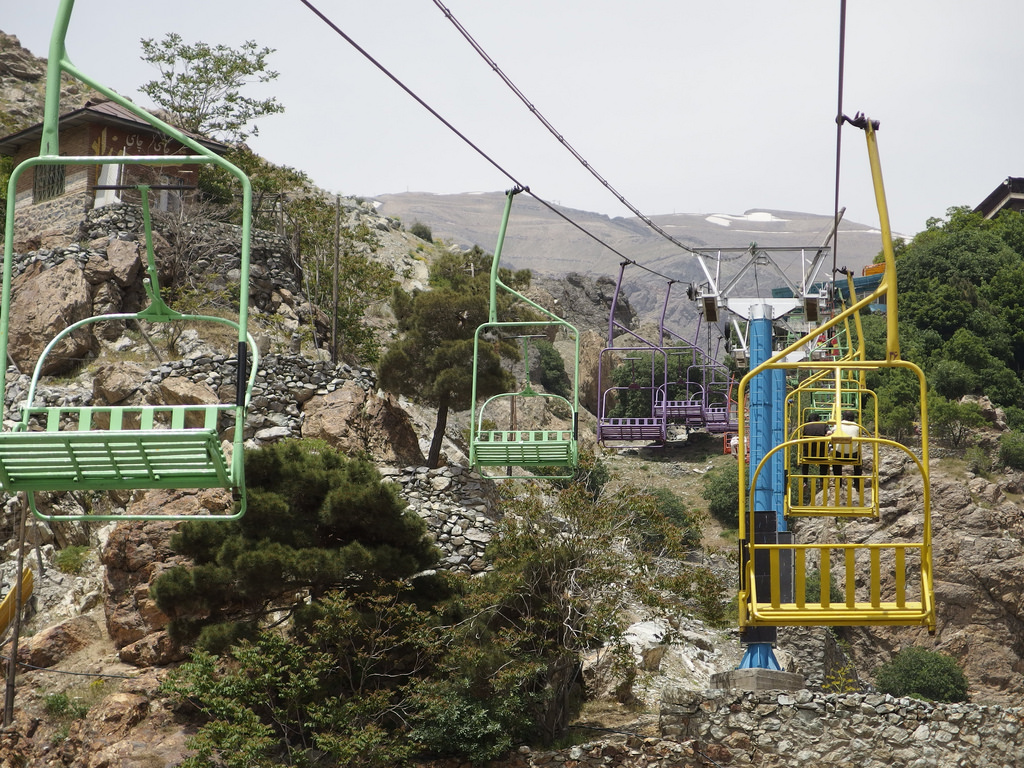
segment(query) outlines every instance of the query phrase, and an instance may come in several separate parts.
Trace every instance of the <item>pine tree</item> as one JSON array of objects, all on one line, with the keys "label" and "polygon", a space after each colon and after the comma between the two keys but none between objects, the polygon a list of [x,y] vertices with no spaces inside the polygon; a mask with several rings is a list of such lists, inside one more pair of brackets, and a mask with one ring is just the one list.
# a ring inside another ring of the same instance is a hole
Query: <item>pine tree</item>
[{"label": "pine tree", "polygon": [[196,641],[199,646],[219,652],[241,638],[253,637],[270,613],[283,619],[309,600],[316,602],[335,590],[356,594],[373,591],[379,583],[407,579],[437,562],[437,551],[425,537],[425,526],[419,517],[406,509],[393,484],[385,483],[370,461],[348,457],[318,441],[294,441],[280,443],[246,453],[246,474],[249,479],[249,502],[246,514],[237,521],[198,521],[184,524],[171,542],[174,550],[193,559],[194,566],[171,568],[156,580],[152,589],[158,607],[170,617],[169,632],[180,641]]},{"label": "pine tree", "polygon": [[[488,274],[490,257],[477,247],[465,254],[444,254],[431,268],[431,282],[435,289],[409,295],[401,291],[395,291],[392,303],[401,336],[382,357],[379,370],[381,384],[389,390],[415,398],[437,407],[437,418],[428,457],[428,467],[437,467],[449,409],[467,409],[471,406],[474,339],[476,328],[488,321]],[[477,397],[488,397],[508,390],[512,385],[511,375],[502,369],[501,357],[515,357],[516,349],[505,341],[479,345]],[[529,272],[503,274],[502,279],[520,284],[529,283]],[[502,307],[500,311],[506,316],[509,308]]]}]

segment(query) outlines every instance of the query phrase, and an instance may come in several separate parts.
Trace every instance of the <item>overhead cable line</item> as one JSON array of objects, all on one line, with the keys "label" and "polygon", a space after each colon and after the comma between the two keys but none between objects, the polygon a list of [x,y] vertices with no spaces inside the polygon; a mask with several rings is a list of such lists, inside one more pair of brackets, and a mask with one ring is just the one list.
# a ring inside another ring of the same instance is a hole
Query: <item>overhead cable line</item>
[{"label": "overhead cable line", "polygon": [[434,0],[435,4],[491,68],[546,128],[573,156],[585,168],[629,210],[660,235],[674,244],[692,254],[696,254],[695,250],[668,233],[629,201],[618,191],[578,152],[510,79],[465,28],[439,0]]},{"label": "overhead cable line", "polygon": [[523,184],[420,97],[332,21],[309,0],[299,0],[304,5],[406,93],[515,185],[553,213],[599,244],[629,263],[641,268],[652,274],[670,280],[675,280],[631,259],[572,219],[554,206],[531,191],[527,185]]}]

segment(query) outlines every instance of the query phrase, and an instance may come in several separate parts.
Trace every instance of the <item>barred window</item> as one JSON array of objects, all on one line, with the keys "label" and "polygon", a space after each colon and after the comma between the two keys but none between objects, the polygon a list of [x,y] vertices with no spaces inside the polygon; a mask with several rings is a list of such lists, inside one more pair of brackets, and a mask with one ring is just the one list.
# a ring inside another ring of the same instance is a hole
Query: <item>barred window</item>
[{"label": "barred window", "polygon": [[34,168],[34,185],[33,190],[34,202],[39,203],[62,195],[65,190],[65,165],[39,165]]}]

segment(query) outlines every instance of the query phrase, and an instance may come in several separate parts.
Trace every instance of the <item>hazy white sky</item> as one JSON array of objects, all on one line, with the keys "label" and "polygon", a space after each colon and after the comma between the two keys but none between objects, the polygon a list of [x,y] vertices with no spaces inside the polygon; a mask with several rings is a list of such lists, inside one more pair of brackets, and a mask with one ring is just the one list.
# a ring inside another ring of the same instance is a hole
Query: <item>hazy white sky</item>
[{"label": "hazy white sky", "polygon": [[[648,216],[675,212],[737,214],[753,207],[831,214],[834,194],[839,22],[839,0],[617,0],[443,0],[445,5],[536,107],[610,184]],[[157,71],[140,60],[139,39],[178,31],[187,41],[236,46],[249,39],[277,50],[269,62],[281,75],[270,87],[287,112],[262,119],[252,147],[273,162],[303,169],[325,190],[363,196],[408,191],[444,193],[504,190],[510,181],[403,92],[297,0],[176,0],[172,3],[78,0],[68,36],[68,53],[75,64],[103,83],[149,107],[137,89]],[[881,122],[879,142],[893,230],[911,235],[952,205],[976,205],[1007,176],[1024,174],[1020,77],[1024,70],[1024,4],[1017,0],[848,0],[844,113],[864,112]],[[317,5],[336,24],[493,159],[542,198],[573,208],[621,216],[633,215],[556,141],[468,44],[432,0],[318,0]],[[847,127],[843,136],[841,200],[851,221],[877,224],[862,132]],[[0,27],[38,56],[46,56],[57,0],[0,0]]]}]

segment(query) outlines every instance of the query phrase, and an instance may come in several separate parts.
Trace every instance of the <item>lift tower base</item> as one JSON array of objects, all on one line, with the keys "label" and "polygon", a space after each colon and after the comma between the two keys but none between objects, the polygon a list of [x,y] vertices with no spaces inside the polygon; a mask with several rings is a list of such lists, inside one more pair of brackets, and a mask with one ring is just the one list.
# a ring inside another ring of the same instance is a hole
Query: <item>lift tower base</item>
[{"label": "lift tower base", "polygon": [[802,674],[770,669],[758,668],[744,668],[717,673],[711,676],[710,685],[714,689],[759,691],[764,690],[799,690],[805,688],[805,680]]}]

